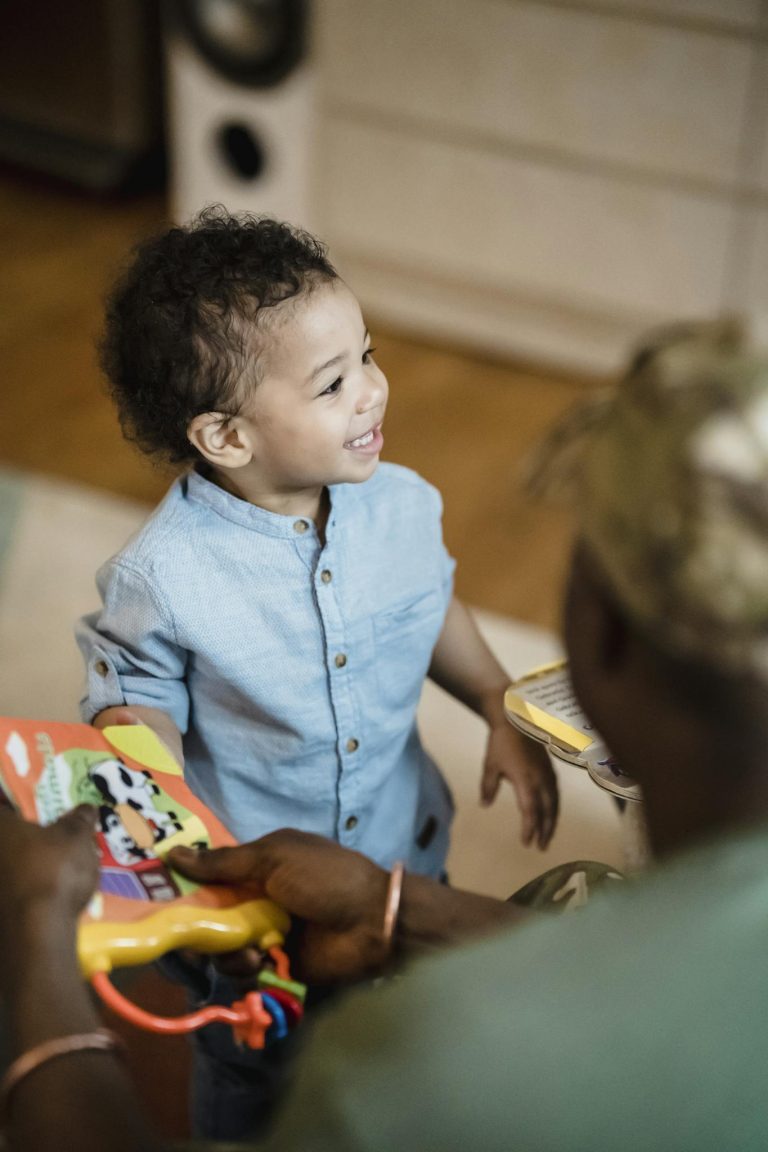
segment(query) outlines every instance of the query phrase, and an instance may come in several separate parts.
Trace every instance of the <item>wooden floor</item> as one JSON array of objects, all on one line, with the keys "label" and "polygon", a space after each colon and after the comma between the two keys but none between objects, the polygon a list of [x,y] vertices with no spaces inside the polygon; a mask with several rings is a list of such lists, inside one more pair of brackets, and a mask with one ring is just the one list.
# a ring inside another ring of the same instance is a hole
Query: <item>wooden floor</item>
[{"label": "wooden floor", "polygon": [[[152,502],[162,494],[170,479],[122,441],[111,406],[103,393],[94,351],[103,293],[133,241],[164,224],[164,204],[157,196],[127,203],[105,203],[20,178],[0,175],[0,336],[4,377],[0,429],[0,462],[65,477]],[[458,562],[457,590],[470,603],[547,627],[557,626],[558,590],[568,549],[568,515],[563,511],[528,506],[517,489],[517,473],[522,457],[553,419],[584,392],[584,381],[564,379],[412,339],[377,328],[375,316],[368,316],[379,360],[390,381],[391,395],[385,430],[385,458],[412,466],[441,489],[445,503],[445,536]]]}]

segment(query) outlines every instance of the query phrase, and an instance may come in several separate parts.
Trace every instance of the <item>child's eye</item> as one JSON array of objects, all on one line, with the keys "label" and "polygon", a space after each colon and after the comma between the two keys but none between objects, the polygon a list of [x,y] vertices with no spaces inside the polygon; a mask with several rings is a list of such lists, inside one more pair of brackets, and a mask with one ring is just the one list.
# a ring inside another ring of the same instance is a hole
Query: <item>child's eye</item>
[{"label": "child's eye", "polygon": [[320,395],[332,395],[338,392],[342,385],[342,378],[339,376],[336,380],[320,393]]},{"label": "child's eye", "polygon": [[363,364],[367,365],[372,362],[373,355],[376,351],[376,347],[370,347],[364,351],[362,359]]}]

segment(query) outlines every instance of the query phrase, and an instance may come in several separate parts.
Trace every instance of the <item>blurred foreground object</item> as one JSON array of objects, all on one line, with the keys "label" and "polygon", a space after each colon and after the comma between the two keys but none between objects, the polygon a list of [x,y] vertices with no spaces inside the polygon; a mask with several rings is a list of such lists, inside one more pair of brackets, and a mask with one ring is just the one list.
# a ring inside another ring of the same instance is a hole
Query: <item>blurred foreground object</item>
[{"label": "blurred foreground object", "polygon": [[582,510],[582,532],[621,605],[661,648],[688,659],[733,672],[750,671],[765,681],[768,676],[768,355],[751,348],[737,321],[724,320],[706,324],[680,325],[663,329],[639,348],[619,388],[606,391],[565,418],[540,449],[538,467],[529,478],[530,489],[566,493]]}]

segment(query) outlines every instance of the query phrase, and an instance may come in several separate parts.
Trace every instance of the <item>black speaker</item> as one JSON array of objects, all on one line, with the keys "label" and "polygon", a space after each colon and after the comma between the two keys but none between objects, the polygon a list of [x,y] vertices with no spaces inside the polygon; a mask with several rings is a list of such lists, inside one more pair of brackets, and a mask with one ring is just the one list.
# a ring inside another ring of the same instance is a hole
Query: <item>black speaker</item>
[{"label": "black speaker", "polygon": [[172,214],[183,221],[208,204],[220,201],[230,209],[271,214],[311,228],[311,178],[315,85],[311,59],[310,8],[308,0],[175,0],[169,6],[165,41]]}]

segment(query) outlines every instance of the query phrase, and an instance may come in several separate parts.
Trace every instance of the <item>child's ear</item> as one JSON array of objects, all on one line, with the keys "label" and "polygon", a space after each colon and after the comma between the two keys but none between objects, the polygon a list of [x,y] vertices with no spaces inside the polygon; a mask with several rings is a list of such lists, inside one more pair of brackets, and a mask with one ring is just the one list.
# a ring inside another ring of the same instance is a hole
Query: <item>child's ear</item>
[{"label": "child's ear", "polygon": [[187,429],[187,436],[191,444],[214,466],[225,468],[239,468],[249,463],[254,453],[246,431],[236,417],[232,417],[219,413],[212,412],[198,415],[190,423]]}]

